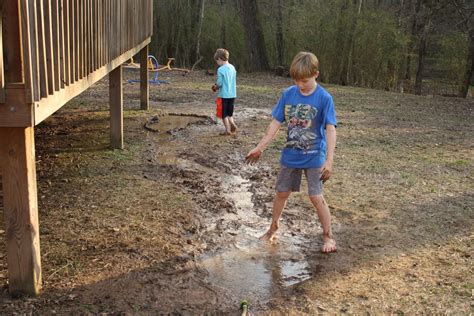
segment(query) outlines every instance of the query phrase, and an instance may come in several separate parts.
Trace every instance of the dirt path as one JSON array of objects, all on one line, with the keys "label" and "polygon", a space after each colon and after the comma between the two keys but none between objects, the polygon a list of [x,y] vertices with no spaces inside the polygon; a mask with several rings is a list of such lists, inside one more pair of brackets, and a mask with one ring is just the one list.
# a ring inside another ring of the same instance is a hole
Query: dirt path
[{"label": "dirt path", "polygon": [[125,106],[126,150],[118,151],[108,150],[107,81],[101,82],[72,101],[36,129],[37,163],[44,292],[39,298],[12,299],[7,295],[5,247],[0,245],[0,284],[4,284],[0,299],[0,310],[7,315],[14,312],[61,313],[176,313],[181,314],[238,313],[240,300],[248,299],[253,313],[418,313],[422,312],[464,314],[473,313],[472,293],[474,286],[472,266],[473,240],[473,101],[438,97],[420,97],[347,87],[327,87],[334,96],[339,123],[335,175],[326,186],[326,196],[334,217],[334,231],[339,247],[338,254],[321,255],[321,228],[304,192],[292,195],[284,213],[277,244],[263,243],[257,240],[269,223],[280,149],[284,143],[283,132],[264,153],[263,161],[255,166],[244,165],[243,157],[261,137],[270,119],[270,111],[281,90],[291,83],[288,79],[264,75],[240,76],[236,115],[239,131],[236,137],[218,136],[223,126],[213,121],[212,78],[195,72],[186,78],[172,73],[164,77],[170,84],[150,87],[152,110],[147,113],[137,111],[139,98],[137,85],[126,84]]}]

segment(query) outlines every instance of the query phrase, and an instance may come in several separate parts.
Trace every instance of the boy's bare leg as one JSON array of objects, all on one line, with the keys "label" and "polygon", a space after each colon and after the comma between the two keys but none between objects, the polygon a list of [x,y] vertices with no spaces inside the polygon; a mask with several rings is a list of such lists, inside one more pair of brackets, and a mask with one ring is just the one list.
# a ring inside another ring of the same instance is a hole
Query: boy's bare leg
[{"label": "boy's bare leg", "polygon": [[230,118],[229,116],[230,129],[232,133],[235,133],[237,129],[237,125],[236,125],[234,120],[232,116]]},{"label": "boy's bare leg", "polygon": [[337,251],[336,243],[333,238],[332,234],[331,223],[331,215],[327,204],[323,196],[324,195],[313,195],[315,196],[310,196],[310,200],[316,209],[319,220],[323,228],[323,242],[322,253],[329,253]]},{"label": "boy's bare leg", "polygon": [[231,135],[231,128],[229,120],[229,117],[225,117],[223,120],[223,123],[225,127],[226,131],[225,133],[229,135],[230,133]]},{"label": "boy's bare leg", "polygon": [[291,193],[292,192],[277,192],[273,202],[272,218],[272,222],[269,229],[268,230],[265,234],[260,237],[261,240],[273,240],[275,236],[275,234],[279,227],[279,221],[283,210],[286,204],[286,202]]}]

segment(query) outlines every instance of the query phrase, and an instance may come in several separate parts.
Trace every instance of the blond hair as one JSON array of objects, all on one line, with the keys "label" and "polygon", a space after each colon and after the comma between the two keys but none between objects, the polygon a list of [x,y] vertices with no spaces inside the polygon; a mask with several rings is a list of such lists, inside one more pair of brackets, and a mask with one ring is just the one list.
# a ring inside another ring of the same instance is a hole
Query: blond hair
[{"label": "blond hair", "polygon": [[214,56],[214,58],[215,60],[220,59],[224,61],[227,61],[229,58],[229,54],[228,50],[227,50],[223,48],[218,48],[215,53]]},{"label": "blond hair", "polygon": [[318,74],[319,62],[317,58],[313,53],[307,52],[299,52],[294,58],[291,64],[290,69],[290,75],[292,79],[297,80],[305,79],[313,76]]}]

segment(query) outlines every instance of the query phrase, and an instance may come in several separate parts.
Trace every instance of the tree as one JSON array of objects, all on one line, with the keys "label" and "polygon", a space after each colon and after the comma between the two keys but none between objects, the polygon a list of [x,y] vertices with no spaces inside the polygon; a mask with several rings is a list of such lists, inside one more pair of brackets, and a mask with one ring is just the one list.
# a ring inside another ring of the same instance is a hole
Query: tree
[{"label": "tree", "polygon": [[343,75],[347,76],[346,77],[344,82],[353,84],[353,80],[351,80],[351,76],[352,70],[354,66],[353,57],[356,36],[355,36],[359,18],[360,16],[361,11],[363,2],[363,0],[358,0],[357,9],[357,13],[353,18],[352,25],[348,41],[349,43],[349,53],[348,51],[346,62],[344,63],[343,70]]},{"label": "tree", "polygon": [[220,47],[226,47],[226,26],[225,11],[226,13],[225,6],[225,0],[220,0],[219,3],[219,7],[220,27]]},{"label": "tree", "polygon": [[196,61],[193,65],[191,69],[192,70],[200,63],[203,58],[201,55],[200,50],[200,42],[201,38],[202,26],[204,18],[205,4],[205,0],[199,0],[199,12],[197,20],[198,27],[196,45],[196,52],[195,50],[196,56]]},{"label": "tree", "polygon": [[451,4],[454,5],[462,20],[459,24],[468,35],[468,52],[466,58],[466,67],[464,75],[463,81],[459,89],[458,96],[461,97],[466,98],[468,94],[469,87],[471,82],[472,75],[474,72],[474,20],[473,16],[474,12],[474,7],[468,8],[466,3],[459,3],[462,1],[455,0],[451,0]]},{"label": "tree", "polygon": [[419,20],[418,29],[419,38],[418,47],[418,66],[416,74],[415,85],[415,94],[420,95],[422,92],[422,82],[424,74],[425,62],[427,51],[427,45],[429,38],[431,34],[435,29],[435,25],[433,21],[437,16],[446,7],[447,3],[441,0],[418,0],[418,2],[421,2],[422,10],[421,8],[422,13]]},{"label": "tree", "polygon": [[469,31],[469,43],[468,54],[466,58],[467,59],[466,64],[466,68],[463,82],[459,90],[458,96],[461,97],[466,98],[468,94],[469,88],[474,71],[474,27],[471,26],[470,30]]},{"label": "tree", "polygon": [[422,84],[424,72],[426,52],[426,49],[428,38],[432,30],[432,23],[433,11],[431,6],[424,6],[423,4],[423,0],[418,0],[417,6],[423,6],[423,17],[422,15],[418,21],[419,23],[419,29],[418,56],[418,64],[416,73],[415,84],[415,94],[420,95],[422,92]]},{"label": "tree", "polygon": [[251,71],[257,71],[268,70],[269,66],[263,32],[258,16],[258,8],[256,0],[239,0],[239,4],[240,8],[242,21],[244,26],[249,69]]},{"label": "tree", "polygon": [[279,66],[283,66],[284,64],[284,47],[283,26],[283,13],[282,15],[283,7],[283,0],[277,0],[276,7],[276,39],[277,61],[277,65]]}]

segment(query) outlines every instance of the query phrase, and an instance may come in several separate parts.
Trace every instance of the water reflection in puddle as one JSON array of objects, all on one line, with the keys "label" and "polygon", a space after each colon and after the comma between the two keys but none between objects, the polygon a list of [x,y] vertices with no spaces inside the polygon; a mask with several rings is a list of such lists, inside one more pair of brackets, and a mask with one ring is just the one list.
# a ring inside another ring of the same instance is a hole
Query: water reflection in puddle
[{"label": "water reflection in puddle", "polygon": [[254,242],[247,242],[247,245],[240,245],[216,255],[203,258],[202,265],[209,272],[209,281],[214,284],[223,288],[240,298],[248,299],[254,301],[264,301],[270,299],[285,288],[309,279],[312,277],[311,269],[301,252],[300,247],[296,244],[291,244],[292,240],[287,238],[281,238],[278,244],[272,244],[255,240]]},{"label": "water reflection in puddle", "polygon": [[[258,237],[264,233],[269,223],[256,214],[250,190],[251,183],[239,176],[231,175],[225,175],[222,179],[222,186],[225,197],[229,200],[234,202],[236,214],[227,214],[222,217],[227,220],[238,220],[241,225],[236,232],[236,242],[231,248],[212,256],[205,256],[202,260],[202,266],[209,272],[209,281],[228,290],[234,295],[254,301],[263,301],[269,299],[284,288],[301,282],[312,277],[311,269],[302,252],[301,247],[305,241],[298,237],[285,234],[279,237],[278,243],[274,244],[258,240]],[[286,231],[285,227],[281,227],[281,231]]]}]

